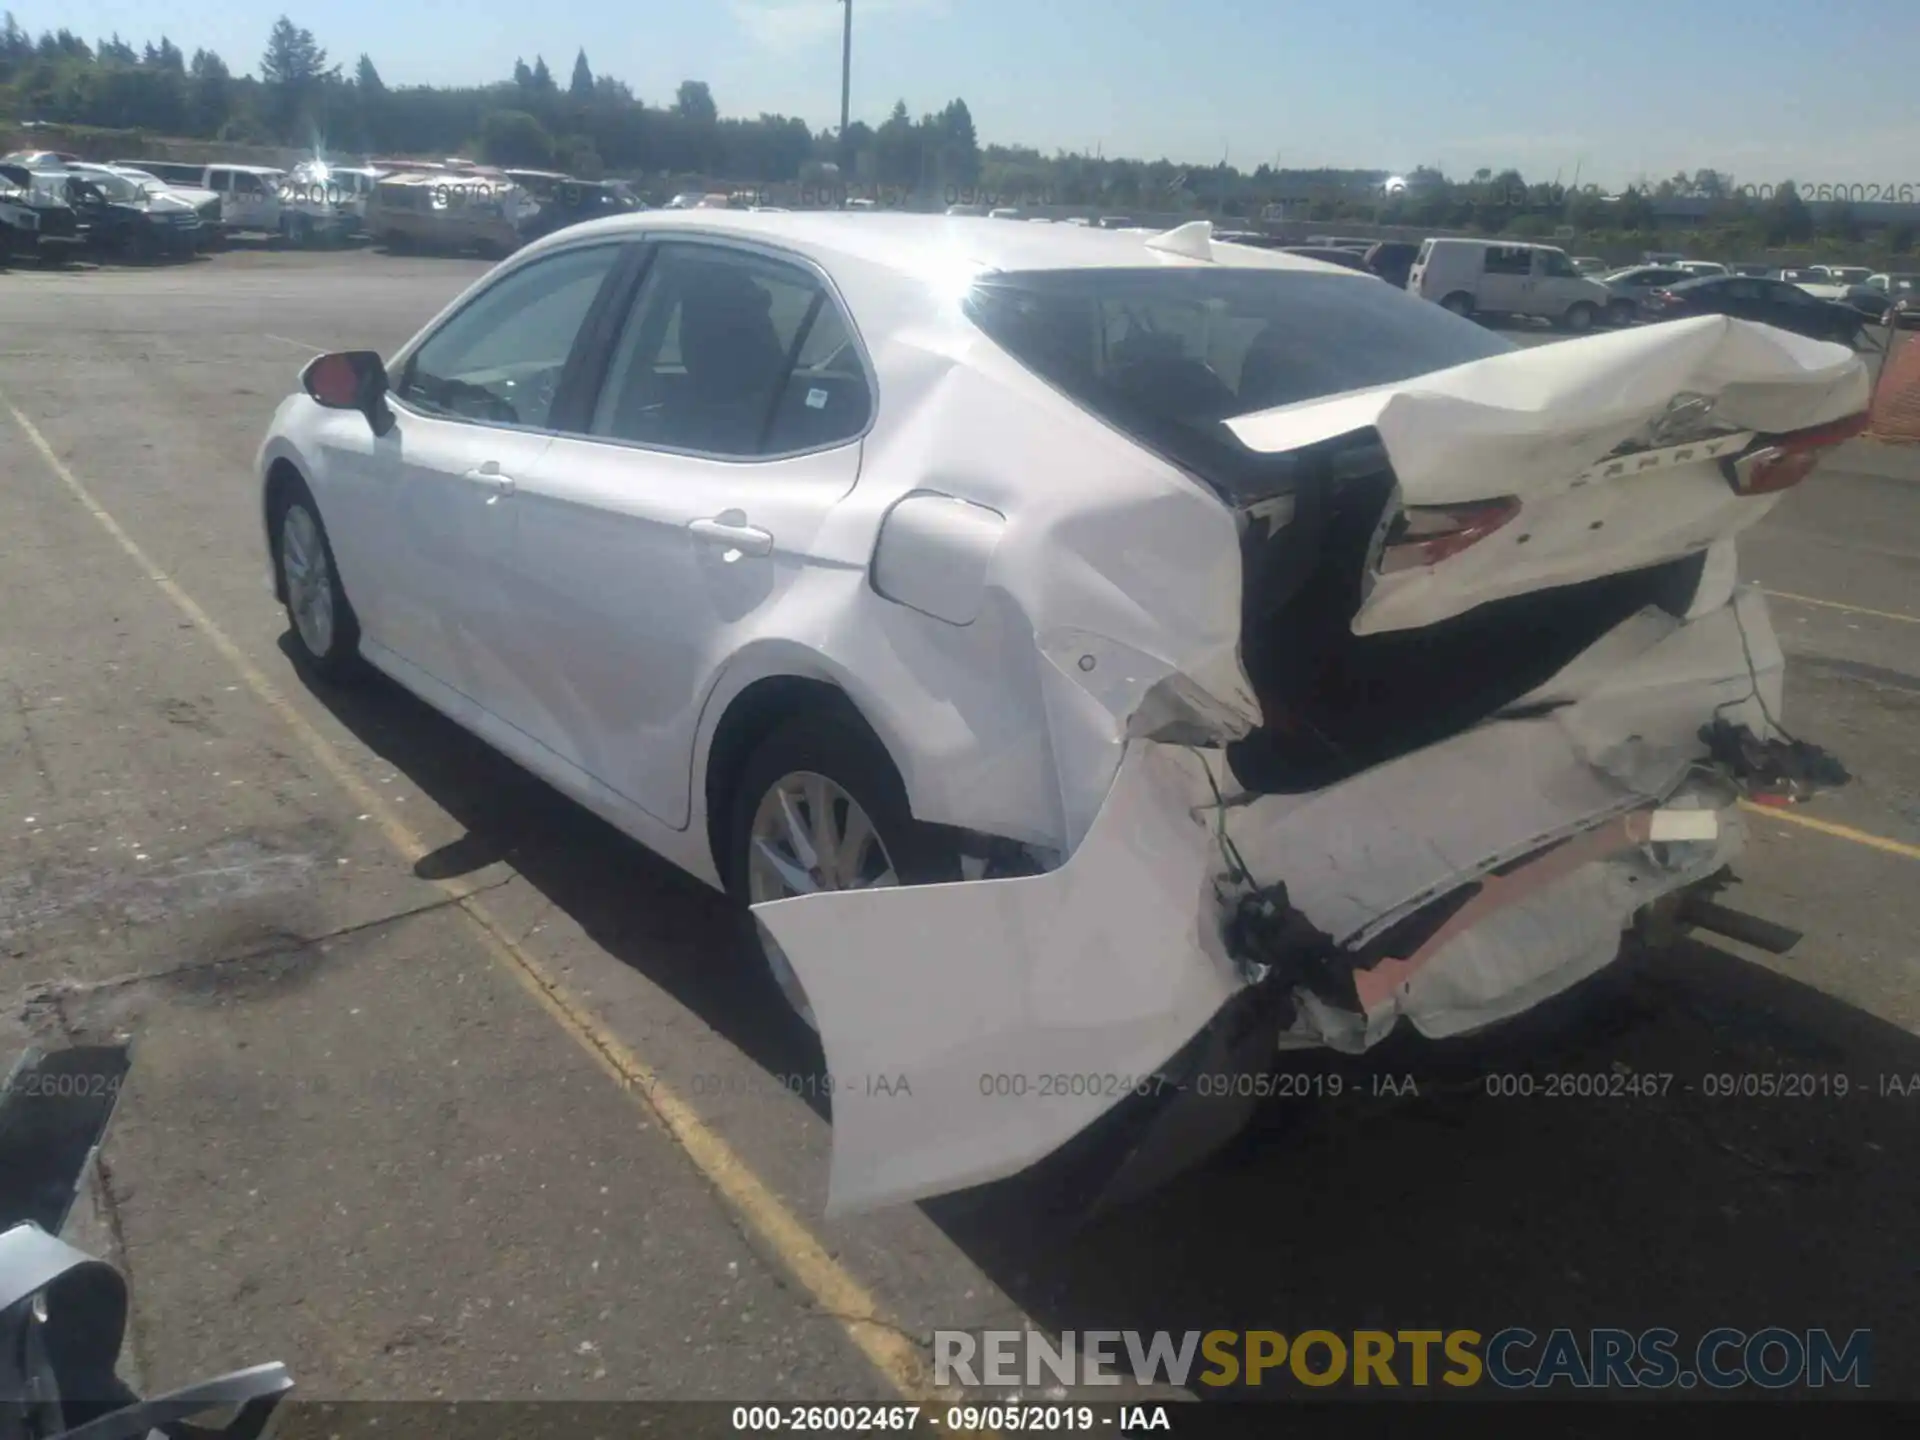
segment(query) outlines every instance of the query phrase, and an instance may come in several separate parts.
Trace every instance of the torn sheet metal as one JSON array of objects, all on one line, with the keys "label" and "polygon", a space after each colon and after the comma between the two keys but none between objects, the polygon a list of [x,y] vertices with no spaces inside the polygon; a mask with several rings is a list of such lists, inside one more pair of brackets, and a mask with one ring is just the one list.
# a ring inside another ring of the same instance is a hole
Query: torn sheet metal
[{"label": "torn sheet metal", "polygon": [[[1618,815],[1665,799],[1704,756],[1699,728],[1717,712],[1764,733],[1768,727],[1757,694],[1777,718],[1783,661],[1760,593],[1748,590],[1732,605],[1688,624],[1643,613],[1618,626],[1536,692],[1568,701],[1543,715],[1495,720],[1309,795],[1259,797],[1228,809],[1227,832],[1254,877],[1285,882],[1292,905],[1344,947],[1358,948],[1430,903],[1481,875]],[[1636,656],[1620,654],[1622,637],[1645,645]],[[1610,662],[1597,667],[1587,658],[1598,653]]]},{"label": "torn sheet metal", "polygon": [[[1865,362],[1845,347],[1726,317],[1702,317],[1494,356],[1393,385],[1247,415],[1226,423],[1251,449],[1275,454],[1370,427],[1378,432],[1407,506],[1447,505],[1512,496],[1522,501],[1519,519],[1439,564],[1377,577],[1352,626],[1358,635],[1431,624],[1496,599],[1659,563],[1706,547],[1757,523],[1780,497],[1738,495],[1719,469],[1719,454],[1743,435],[1776,434],[1819,426],[1865,410],[1871,389]],[[1622,447],[1639,447],[1629,462],[1608,463]]]},{"label": "torn sheet metal", "polygon": [[1216,839],[1193,810],[1207,783],[1189,752],[1148,743],[1130,745],[1108,797],[1082,844],[1061,868],[1042,876],[798,897],[756,906],[753,913],[791,960],[813,1006],[833,1083],[833,1146],[828,1211],[837,1214],[928,1196],[1009,1176],[1047,1155],[1143,1084],[1220,1010],[1244,983],[1221,945],[1212,879],[1220,864]]}]

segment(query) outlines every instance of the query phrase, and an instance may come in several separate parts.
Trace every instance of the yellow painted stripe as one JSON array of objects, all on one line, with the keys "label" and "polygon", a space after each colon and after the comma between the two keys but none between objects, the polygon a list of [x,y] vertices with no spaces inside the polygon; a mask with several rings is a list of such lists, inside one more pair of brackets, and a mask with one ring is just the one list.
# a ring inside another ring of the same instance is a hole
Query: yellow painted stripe
[{"label": "yellow painted stripe", "polygon": [[[772,1250],[821,1311],[841,1324],[853,1343],[903,1397],[923,1403],[941,1403],[957,1397],[937,1391],[917,1345],[888,1320],[878,1301],[702,1118],[510,934],[478,899],[447,880],[437,882],[476,928],[484,947],[534,998],[563,1031],[630,1094],[639,1098],[728,1205]],[[377,824],[394,851],[411,865],[429,852],[426,844],[225,633],[205,610],[154,562],[59,458],[43,435],[6,396],[0,402],[59,481],[146,576],[226,660],[250,691],[301,740],[312,757]]]},{"label": "yellow painted stripe", "polygon": [[1762,592],[1770,597],[1795,603],[1906,623],[1920,624],[1920,616],[1856,606],[1840,602],[1767,589]]},{"label": "yellow painted stripe", "polygon": [[1841,824],[1798,813],[1794,810],[1756,804],[1749,801],[1740,801],[1741,808],[1754,814],[1802,827],[1911,860],[1920,860],[1920,846],[1877,835]]}]

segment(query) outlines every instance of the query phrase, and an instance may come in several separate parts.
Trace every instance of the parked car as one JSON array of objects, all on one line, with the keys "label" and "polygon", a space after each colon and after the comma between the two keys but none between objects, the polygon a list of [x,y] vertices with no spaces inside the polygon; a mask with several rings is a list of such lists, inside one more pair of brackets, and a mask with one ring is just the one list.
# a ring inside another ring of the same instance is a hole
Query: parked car
[{"label": "parked car", "polygon": [[[9,186],[11,208],[32,213],[33,224],[16,226],[9,240],[17,256],[30,253],[42,261],[58,264],[80,249],[86,242],[86,230],[68,195],[69,178],[64,171],[39,171],[9,162],[0,162],[0,183]],[[30,230],[31,244],[26,241]]]},{"label": "parked car", "polygon": [[1228,230],[1215,230],[1212,238],[1217,241],[1264,249],[1275,249],[1286,248],[1282,241],[1262,231]]},{"label": "parked car", "polygon": [[[567,178],[554,185],[540,202],[539,210],[521,224],[522,239],[533,239],[576,224],[638,210],[638,202],[620,187],[609,183],[583,181]],[[766,207],[748,207],[749,213],[777,213]]]},{"label": "parked car", "polygon": [[1275,247],[1280,252],[1339,266],[1343,268],[1369,273],[1364,252],[1342,247],[1303,245],[1288,245]]},{"label": "parked car", "polygon": [[1897,296],[1891,307],[1887,323],[1896,328],[1906,328],[1920,325],[1920,293],[1911,288]]},{"label": "parked car", "polygon": [[282,233],[282,204],[279,191],[287,173],[275,168],[227,164],[209,165],[158,160],[115,162],[116,166],[137,168],[172,185],[188,186],[220,196],[222,239],[246,233],[273,235]]},{"label": "parked car", "polygon": [[1588,276],[1596,276],[1617,268],[1601,257],[1587,256],[1575,256],[1571,259],[1578,274]]},{"label": "parked car", "polygon": [[1920,272],[1896,272],[1871,275],[1864,286],[1886,297],[1888,311],[1882,323],[1907,323],[1912,309],[1911,303],[1903,310],[1902,301],[1911,302],[1920,291]]},{"label": "parked car", "polygon": [[68,167],[69,173],[89,179],[97,175],[116,177],[139,186],[148,194],[164,194],[193,208],[200,221],[193,231],[195,247],[199,251],[214,248],[215,240],[221,233],[222,198],[212,192],[167,181],[143,169],[116,164],[106,166],[82,162]]},{"label": "parked car", "polygon": [[1822,266],[1810,267],[1823,277],[1827,283],[1844,286],[1858,285],[1864,283],[1872,273],[1869,267],[1859,266]]},{"label": "parked car", "polygon": [[1814,267],[1783,267],[1772,270],[1766,278],[1777,280],[1798,285],[1818,285],[1828,283],[1826,275],[1821,269]]},{"label": "parked car", "polygon": [[987,218],[999,220],[1017,220],[1023,218],[1020,210],[1015,207],[996,207],[988,211]]},{"label": "parked car", "polygon": [[1396,288],[1406,288],[1412,268],[1420,249],[1419,243],[1402,241],[1382,241],[1370,246],[1365,253],[1365,263],[1369,271]]},{"label": "parked car", "polygon": [[279,233],[285,241],[296,246],[343,243],[364,234],[366,206],[382,172],[366,167],[337,167],[320,160],[309,160],[296,165],[279,180]]},{"label": "parked car", "polygon": [[1687,272],[1676,267],[1643,265],[1623,268],[1595,278],[1611,293],[1606,308],[1607,319],[1615,324],[1628,324],[1637,319],[1647,297],[1651,292],[1692,277]]},{"label": "parked car", "polygon": [[1096,223],[1098,228],[1109,230],[1125,230],[1135,226],[1136,222],[1133,218],[1121,215],[1106,215],[1098,218]]},{"label": "parked car", "polygon": [[366,207],[365,225],[368,233],[391,251],[458,253],[471,250],[491,259],[509,254],[522,243],[522,226],[537,210],[529,196],[501,174],[456,175],[429,173],[390,175],[378,181]]},{"label": "parked car", "polygon": [[1370,248],[1377,241],[1363,237],[1309,236],[1306,242],[1308,246],[1354,249],[1364,251]]},{"label": "parked car", "polygon": [[0,168],[0,266],[17,256],[28,256],[36,253],[38,248],[39,214],[31,202],[29,190],[7,177],[7,168]]},{"label": "parked car", "polygon": [[1585,331],[1606,314],[1614,296],[1603,284],[1577,274],[1565,252],[1555,247],[1474,239],[1436,238],[1423,241],[1408,278],[1407,290],[1461,315],[1486,314],[1545,318],[1571,331]]},{"label": "parked car", "polygon": [[[844,1213],[1009,1177],[1101,1122],[1072,1163],[1131,1187],[1202,1156],[1248,1118],[1195,1076],[1259,1072],[1280,1045],[1364,1050],[1404,1023],[1437,1037],[1496,1025],[1605,967],[1637,914],[1718,875],[1739,850],[1749,748],[1776,759],[1783,660],[1760,591],[1736,585],[1735,540],[1865,416],[1866,365],[1718,317],[1534,351],[1363,276],[1206,238],[1204,224],[1156,236],[893,215],[651,215],[550,235],[486,274],[396,352],[322,355],[272,417],[257,458],[259,522],[294,661],[322,688],[371,665],[704,883],[752,908],[766,962],[795,1011],[816,1026],[834,1086],[830,1209]],[[982,1063],[1027,1089],[1054,1073],[1142,1078],[1010,1105],[980,1082]]]},{"label": "parked car", "polygon": [[1769,277],[1776,275],[1777,267],[1767,262],[1736,262],[1729,267],[1731,274],[1746,276]]},{"label": "parked car", "polygon": [[70,171],[69,195],[86,231],[89,247],[137,261],[189,258],[200,248],[201,215],[193,204],[171,193],[162,181],[150,178],[141,181],[104,167],[90,167],[84,171]]},{"label": "parked car", "polygon": [[1813,338],[1857,346],[1863,338],[1864,317],[1854,308],[1833,300],[1819,298],[1790,282],[1753,277],[1726,276],[1686,280],[1650,293],[1642,311],[1649,320],[1668,320],[1716,314],[1767,324]]},{"label": "parked car", "polygon": [[0,156],[0,164],[16,165],[31,170],[62,169],[79,161],[81,157],[64,152],[17,150]]},{"label": "parked car", "polygon": [[1683,260],[1674,263],[1674,268],[1696,278],[1725,275],[1729,273],[1726,266],[1715,262],[1692,260]]}]

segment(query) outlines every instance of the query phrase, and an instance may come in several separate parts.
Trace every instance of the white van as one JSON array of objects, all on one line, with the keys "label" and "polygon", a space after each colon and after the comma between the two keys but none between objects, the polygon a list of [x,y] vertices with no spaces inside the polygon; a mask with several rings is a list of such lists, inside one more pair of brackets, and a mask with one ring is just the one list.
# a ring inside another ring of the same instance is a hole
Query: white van
[{"label": "white van", "polygon": [[1552,246],[1471,239],[1437,238],[1424,241],[1409,273],[1407,290],[1463,316],[1477,313],[1545,318],[1572,331],[1585,331],[1606,314],[1610,295],[1604,286],[1580,275],[1567,253]]}]

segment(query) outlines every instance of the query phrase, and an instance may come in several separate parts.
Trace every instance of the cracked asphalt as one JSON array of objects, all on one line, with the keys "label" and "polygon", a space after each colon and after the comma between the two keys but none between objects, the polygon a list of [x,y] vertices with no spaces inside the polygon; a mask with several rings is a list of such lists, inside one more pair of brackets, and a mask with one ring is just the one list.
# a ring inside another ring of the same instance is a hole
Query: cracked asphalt
[{"label": "cracked asphalt", "polygon": [[[893,1399],[876,1330],[923,1351],[933,1328],[1161,1329],[1629,1326],[1873,1329],[1876,1395],[1919,1395],[1920,976],[1920,455],[1858,445],[1832,460],[1745,543],[1745,574],[1769,589],[1790,662],[1787,725],[1838,752],[1857,778],[1807,811],[1838,832],[1759,814],[1730,904],[1804,932],[1786,957],[1708,936],[1629,958],[1532,1024],[1455,1047],[1396,1045],[1363,1061],[1298,1061],[1317,1097],[1275,1104],[1235,1152],[1143,1204],[1072,1228],[1028,1180],[851,1221],[822,1220],[828,1147],[818,1051],[744,949],[727,907],[388,685],[353,693],[308,689],[284,657],[282,616],[266,593],[252,459],[269,415],[308,355],[329,347],[392,349],[485,267],[375,254],[234,253],[176,269],[0,273],[0,390],[102,513],[91,511],[0,405],[0,1060],[26,1039],[132,1037],[135,1062],[104,1157],[102,1227],[134,1285],[133,1361],[149,1389],[280,1358],[309,1398]],[[476,925],[475,908],[696,1114],[743,1170],[720,1173],[588,1049]],[[1671,1075],[1654,1099],[1494,1097],[1488,1075]],[[1712,1076],[1804,1076],[1796,1098],[1716,1098]],[[846,1276],[878,1310],[845,1312],[820,1276]],[[1414,1076],[1416,1096],[1377,1097],[1368,1076]],[[806,1247],[745,1193],[803,1222]]]}]

